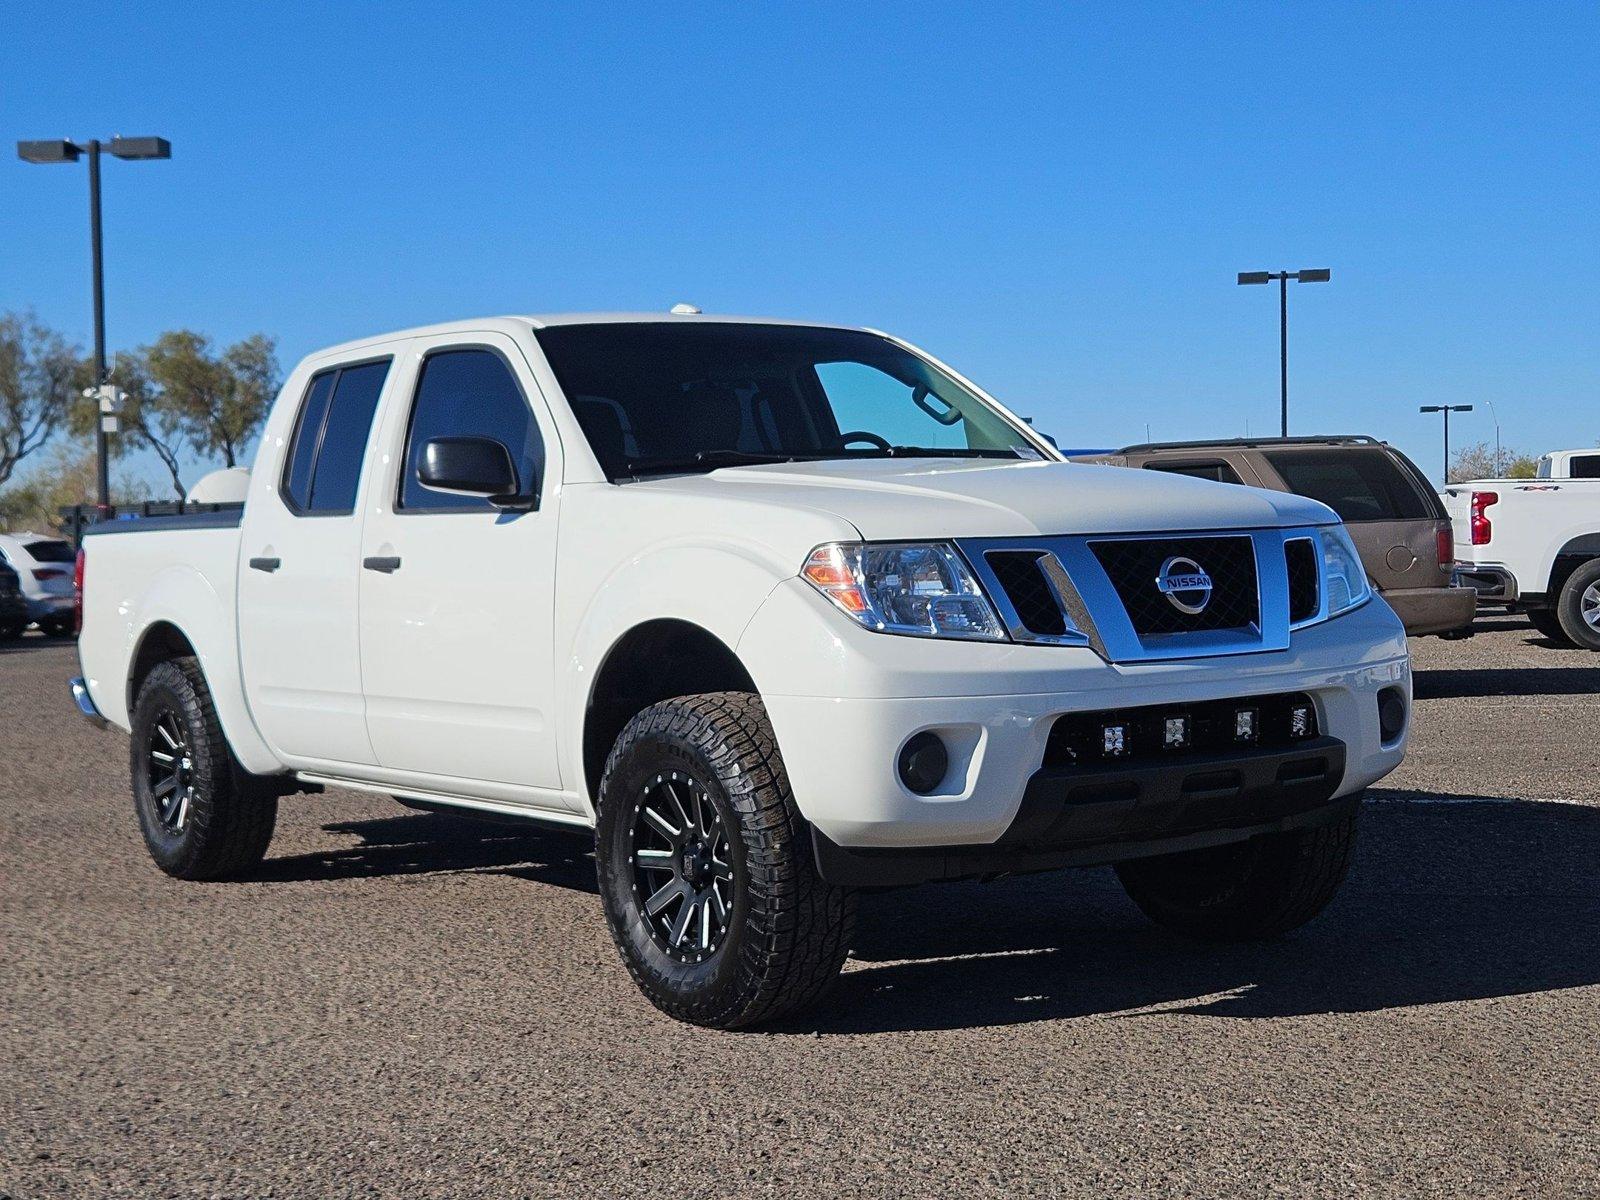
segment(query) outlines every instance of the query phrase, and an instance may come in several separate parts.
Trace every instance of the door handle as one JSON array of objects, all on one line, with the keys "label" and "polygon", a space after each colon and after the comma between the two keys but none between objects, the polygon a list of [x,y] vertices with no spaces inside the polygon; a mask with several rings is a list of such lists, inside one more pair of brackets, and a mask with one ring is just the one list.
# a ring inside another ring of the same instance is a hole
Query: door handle
[{"label": "door handle", "polygon": [[363,558],[363,565],[364,569],[385,573],[392,573],[401,567],[401,558],[397,556],[376,556]]},{"label": "door handle", "polygon": [[275,572],[281,565],[281,559],[277,557],[251,557],[248,562],[249,568],[269,573]]}]

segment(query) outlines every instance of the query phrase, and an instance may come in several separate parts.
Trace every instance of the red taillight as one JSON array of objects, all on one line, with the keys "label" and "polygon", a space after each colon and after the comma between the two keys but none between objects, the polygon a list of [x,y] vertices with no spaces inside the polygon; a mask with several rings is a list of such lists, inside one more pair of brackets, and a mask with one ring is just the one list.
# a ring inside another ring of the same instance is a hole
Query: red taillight
[{"label": "red taillight", "polygon": [[1481,492],[1475,491],[1471,493],[1470,516],[1471,544],[1475,546],[1488,544],[1491,540],[1493,527],[1486,514],[1487,509],[1498,502],[1500,496],[1495,492]]},{"label": "red taillight", "polygon": [[81,633],[83,616],[83,589],[85,573],[85,553],[81,547],[77,553],[73,575],[74,591],[73,622],[73,629],[75,634]]},{"label": "red taillight", "polygon": [[64,568],[47,568],[45,569],[35,569],[31,572],[35,580],[42,582],[66,577],[68,573]]},{"label": "red taillight", "polygon": [[1436,533],[1436,548],[1439,566],[1443,570],[1447,571],[1451,569],[1454,559],[1454,549],[1453,532],[1450,525],[1446,525]]}]

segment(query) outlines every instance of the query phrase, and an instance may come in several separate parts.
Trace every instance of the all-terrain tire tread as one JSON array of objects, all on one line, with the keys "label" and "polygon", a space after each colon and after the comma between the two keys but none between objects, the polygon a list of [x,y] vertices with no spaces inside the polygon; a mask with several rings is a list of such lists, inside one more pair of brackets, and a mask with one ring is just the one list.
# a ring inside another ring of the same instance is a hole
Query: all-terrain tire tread
[{"label": "all-terrain tire tread", "polygon": [[615,926],[611,934],[637,985],[660,1008],[684,1019],[717,1028],[739,1028],[791,1015],[816,1002],[837,978],[853,941],[856,907],[854,893],[827,885],[816,873],[807,827],[794,802],[790,784],[762,700],[751,693],[721,692],[681,697],[656,704],[637,715],[623,730],[609,756],[599,799],[602,810],[613,801],[605,789],[615,764],[641,739],[664,736],[682,738],[696,744],[711,763],[737,813],[748,872],[749,909],[741,952],[740,986],[731,996],[684,1006],[641,969]]},{"label": "all-terrain tire tread", "polygon": [[[235,876],[259,863],[265,855],[274,832],[277,812],[277,794],[239,767],[229,748],[199,662],[192,655],[164,661],[152,669],[141,688],[141,697],[152,687],[167,686],[204,730],[205,746],[192,748],[195,755],[206,755],[202,777],[207,781],[206,796],[191,808],[190,819],[194,824],[191,850],[168,872],[188,880],[217,880]],[[132,750],[135,770],[140,769],[142,749],[135,740]]]}]

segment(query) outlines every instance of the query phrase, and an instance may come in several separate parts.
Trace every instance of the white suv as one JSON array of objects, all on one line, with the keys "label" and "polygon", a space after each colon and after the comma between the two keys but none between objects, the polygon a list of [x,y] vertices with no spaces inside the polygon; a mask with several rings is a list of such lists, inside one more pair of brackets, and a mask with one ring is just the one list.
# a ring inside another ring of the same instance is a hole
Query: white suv
[{"label": "white suv", "polygon": [[64,637],[70,635],[73,627],[75,550],[70,542],[48,535],[23,532],[12,534],[0,534],[0,559],[8,563],[17,573],[22,593],[27,605],[29,621],[51,636]]}]

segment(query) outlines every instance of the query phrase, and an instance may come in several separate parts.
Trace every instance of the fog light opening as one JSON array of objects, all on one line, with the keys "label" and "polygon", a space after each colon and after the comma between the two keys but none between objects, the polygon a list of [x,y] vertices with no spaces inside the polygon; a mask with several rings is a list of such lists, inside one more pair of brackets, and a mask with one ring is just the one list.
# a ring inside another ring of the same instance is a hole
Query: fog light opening
[{"label": "fog light opening", "polygon": [[939,736],[931,731],[922,731],[912,736],[901,749],[898,761],[898,772],[903,785],[912,792],[921,795],[929,794],[944,781],[949,767],[949,756],[947,748]]},{"label": "fog light opening", "polygon": [[1386,743],[1396,741],[1404,733],[1407,717],[1406,704],[1401,690],[1393,687],[1381,689],[1378,695],[1378,710],[1381,740]]}]

